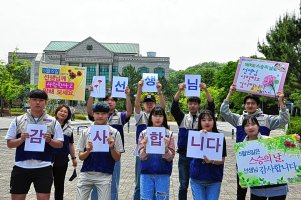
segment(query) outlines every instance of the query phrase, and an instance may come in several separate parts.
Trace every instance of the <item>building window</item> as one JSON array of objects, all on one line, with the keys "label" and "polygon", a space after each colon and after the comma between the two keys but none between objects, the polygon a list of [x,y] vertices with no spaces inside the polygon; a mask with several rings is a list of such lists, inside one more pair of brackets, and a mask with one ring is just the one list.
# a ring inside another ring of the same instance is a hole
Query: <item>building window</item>
[{"label": "building window", "polygon": [[93,46],[91,45],[87,45],[86,48],[88,50],[93,50]]},{"label": "building window", "polygon": [[112,69],[112,75],[115,76],[119,76],[118,70],[118,66],[113,66]]},{"label": "building window", "polygon": [[158,75],[158,77],[164,77],[165,75],[165,69],[160,67],[154,69],[154,73],[157,73]]},{"label": "building window", "polygon": [[100,65],[99,68],[99,75],[101,76],[105,76],[106,78],[106,84],[109,80],[109,66],[105,65]]},{"label": "building window", "polygon": [[86,86],[88,86],[92,84],[93,76],[96,76],[96,66],[92,64],[84,64],[81,66],[86,67],[86,72],[87,70],[86,77]]},{"label": "building window", "polygon": [[141,75],[144,73],[149,73],[149,69],[146,67],[141,67],[138,69],[138,73]]}]

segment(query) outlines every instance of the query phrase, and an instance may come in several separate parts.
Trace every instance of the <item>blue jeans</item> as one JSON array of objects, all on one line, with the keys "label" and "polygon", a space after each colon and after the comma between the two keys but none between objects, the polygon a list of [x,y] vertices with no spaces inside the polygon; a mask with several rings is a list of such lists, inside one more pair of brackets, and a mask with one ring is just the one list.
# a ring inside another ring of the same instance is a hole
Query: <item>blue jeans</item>
[{"label": "blue jeans", "polygon": [[[121,161],[115,161],[115,163],[114,170],[112,175],[111,192],[111,200],[118,200],[119,181],[120,179]],[[91,196],[91,200],[98,200],[98,197],[97,190],[95,186],[94,185],[92,191]]]},{"label": "blue jeans", "polygon": [[221,182],[208,182],[200,181],[195,179],[191,179],[190,181],[191,185],[192,193],[194,200],[218,200],[219,198],[220,190],[221,186]]},{"label": "blue jeans", "polygon": [[141,200],[152,200],[153,198],[153,194],[155,193],[156,200],[169,200],[170,177],[169,175],[165,175],[147,174],[141,174],[140,177],[141,198]]},{"label": "blue jeans", "polygon": [[135,165],[135,187],[133,196],[133,200],[140,200],[140,158],[137,156],[135,156],[135,162],[136,160]]},{"label": "blue jeans", "polygon": [[179,184],[180,182],[179,188],[178,199],[181,200],[187,200],[187,192],[189,184],[190,172],[190,164],[191,158],[187,158],[184,154],[179,154],[178,166],[179,176]]}]

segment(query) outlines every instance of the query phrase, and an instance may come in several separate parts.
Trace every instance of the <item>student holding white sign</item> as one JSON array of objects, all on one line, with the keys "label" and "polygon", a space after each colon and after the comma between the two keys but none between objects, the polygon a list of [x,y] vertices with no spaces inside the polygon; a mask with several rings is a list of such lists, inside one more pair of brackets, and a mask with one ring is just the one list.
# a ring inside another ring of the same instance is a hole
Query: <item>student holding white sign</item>
[{"label": "student holding white sign", "polygon": [[[104,200],[111,200],[111,184],[114,167],[116,161],[120,160],[121,154],[124,151],[121,138],[119,131],[115,129],[109,125],[107,125],[108,117],[110,109],[107,103],[101,102],[94,104],[92,108],[93,113],[93,117],[95,121],[92,125],[103,125],[107,126],[107,131],[109,132],[108,134],[104,128],[99,134],[96,131],[96,135],[92,133],[91,127],[83,131],[79,139],[77,148],[79,151],[79,159],[84,161],[79,178],[77,186],[77,200],[84,200],[88,199],[93,186],[96,186],[98,194],[99,199]],[[109,146],[106,152],[101,151],[97,151],[98,148],[93,148],[92,142],[96,145],[96,140],[100,140],[100,142]]]},{"label": "student holding white sign", "polygon": [[[227,156],[226,147],[226,142],[224,137],[223,141],[222,158],[221,160],[210,160],[204,154],[204,159],[195,158],[191,160],[190,167],[190,181],[191,185],[192,193],[194,200],[218,200],[220,192],[221,184],[223,177],[224,165],[225,157]],[[213,132],[218,133],[218,132],[214,115],[211,111],[207,110],[202,110],[199,116],[198,123],[198,128],[202,133]]]},{"label": "student holding white sign", "polygon": [[[179,172],[179,200],[187,200],[187,193],[189,184],[190,172],[190,164],[191,158],[186,157],[188,134],[188,130],[198,130],[198,119],[200,108],[200,104],[201,102],[200,97],[196,96],[188,97],[187,101],[189,113],[184,114],[179,105],[179,101],[181,94],[185,89],[186,85],[184,83],[180,83],[177,93],[174,96],[173,101],[171,107],[171,113],[175,119],[179,127],[179,132],[177,145],[178,147],[177,151],[179,154],[178,166]],[[200,83],[198,86],[205,92],[207,101],[206,109],[210,110],[214,113],[215,106],[212,98],[207,88],[205,83]]]},{"label": "student holding white sign", "polygon": [[[136,150],[138,147],[138,143],[139,135],[142,131],[146,129],[150,113],[157,103],[154,95],[150,93],[145,96],[143,100],[143,109],[142,111],[141,104],[142,88],[144,84],[144,80],[142,78],[138,83],[137,93],[135,99],[135,103],[134,114],[136,122]],[[134,200],[140,200],[140,160],[136,151],[135,152],[135,187],[133,197]],[[157,92],[159,100],[160,105],[164,110],[165,108],[165,102],[162,91],[162,86],[161,84],[158,80],[156,83]]]},{"label": "student holding white sign", "polygon": [[[288,185],[286,184],[277,184],[273,185],[269,185],[256,187],[251,187],[250,191],[251,193],[251,200],[267,200],[265,199],[272,200],[285,200],[288,192]],[[242,123],[242,126],[247,135],[246,136],[244,140],[245,141],[250,141],[260,139],[268,138],[268,136],[263,135],[259,132],[260,126],[258,121],[256,117],[254,116],[249,118],[245,118]]]},{"label": "student holding white sign", "polygon": [[[139,147],[138,151],[141,162],[140,189],[141,199],[153,199],[153,195],[155,194],[155,199],[162,199],[169,200],[170,177],[172,170],[172,162],[175,155],[175,147],[173,133],[168,130],[167,120],[165,112],[162,107],[157,106],[151,111],[148,123],[148,128],[154,128],[150,130],[152,131],[146,130],[142,131],[139,137]],[[164,147],[162,152],[152,153],[146,153],[152,151],[146,148],[152,148],[152,146],[159,146]],[[161,131],[164,131],[163,136]]]},{"label": "student holding white sign", "polygon": [[[247,95],[244,99],[244,106],[245,110],[244,110],[242,115],[237,114],[230,111],[229,106],[229,102],[232,95],[236,90],[236,85],[232,84],[226,98],[221,105],[220,112],[223,118],[233,126],[236,127],[236,142],[241,142],[245,139],[246,134],[242,127],[242,122],[245,117],[255,116],[259,122],[260,126],[260,134],[269,136],[271,130],[273,130],[285,125],[289,122],[289,113],[284,103],[284,95],[281,91],[277,93],[278,99],[278,104],[280,109],[279,112],[279,116],[269,115],[263,113],[260,108],[260,100],[258,96],[254,95]],[[237,200],[245,200],[247,189],[240,188],[239,182],[237,176]]]},{"label": "student holding white sign", "polygon": [[[34,89],[29,94],[29,101],[30,109],[24,114],[15,118],[10,125],[6,137],[8,148],[16,148],[15,165],[12,170],[10,184],[11,199],[25,199],[30,187],[31,183],[33,183],[35,188],[37,199],[42,200],[49,199],[53,180],[52,163],[53,154],[52,152],[53,148],[62,148],[64,139],[63,132],[59,123],[54,118],[47,114],[44,110],[48,100],[48,96],[46,92],[38,89]],[[43,151],[38,152],[34,150],[28,151],[25,148],[25,140],[27,140],[29,144],[29,148],[33,145],[43,145],[41,140],[44,140],[44,146],[42,147]],[[44,131],[39,127],[46,126],[47,132],[42,132]],[[29,125],[32,129],[28,130]]]},{"label": "student holding white sign", "polygon": [[[108,117],[108,124],[119,131],[122,140],[123,146],[124,148],[124,135],[123,128],[126,123],[130,120],[130,117],[132,113],[132,106],[130,96],[130,89],[127,84],[123,83],[125,88],[123,92],[126,97],[126,111],[119,112],[116,108],[116,106],[118,99],[111,94],[107,94],[104,99],[105,102],[109,105],[110,111]],[[111,200],[118,200],[119,182],[120,178],[121,164],[121,160],[115,162],[114,170],[112,179],[111,196]],[[91,95],[88,100],[86,109],[88,114],[88,116],[91,121],[94,121],[92,111],[92,107],[94,99]],[[96,188],[93,188],[91,196],[91,200],[98,200],[97,195]],[[89,88],[90,92],[92,92],[93,88],[91,85]]]}]

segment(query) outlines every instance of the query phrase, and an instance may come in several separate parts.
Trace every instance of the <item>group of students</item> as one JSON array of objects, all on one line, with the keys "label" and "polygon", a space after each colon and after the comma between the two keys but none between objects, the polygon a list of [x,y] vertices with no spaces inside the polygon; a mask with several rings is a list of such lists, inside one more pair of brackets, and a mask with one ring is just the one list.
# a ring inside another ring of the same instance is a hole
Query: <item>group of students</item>
[{"label": "group of students", "polygon": [[[223,177],[225,156],[227,156],[225,138],[223,146],[222,160],[209,160],[205,155],[203,159],[190,158],[186,156],[189,130],[198,130],[202,132],[218,132],[215,115],[215,107],[214,102],[205,84],[201,83],[199,87],[205,92],[207,101],[205,108],[200,109],[200,97],[188,97],[187,102],[189,112],[185,114],[179,106],[180,95],[185,89],[185,84],[181,83],[176,94],[174,95],[171,107],[171,113],[174,117],[179,127],[177,146],[177,151],[174,139],[174,133],[169,130],[165,109],[165,104],[161,84],[157,82],[157,92],[160,104],[158,104],[153,94],[147,94],[143,100],[143,110],[140,101],[142,93],[143,79],[138,82],[134,110],[134,115],[136,122],[135,180],[135,188],[133,196],[133,200],[169,199],[170,178],[175,151],[179,154],[178,164],[179,178],[179,199],[187,200],[187,191],[190,182],[194,200],[215,200],[219,198],[221,184]],[[46,92],[39,90],[30,91],[29,100],[30,110],[25,114],[16,118],[10,125],[6,138],[8,148],[16,148],[15,165],[11,174],[10,191],[13,199],[25,199],[31,184],[33,182],[37,195],[37,199],[49,199],[53,177],[55,188],[55,199],[63,199],[63,184],[68,163],[68,154],[70,154],[73,166],[77,167],[72,130],[69,123],[71,113],[68,106],[60,106],[55,113],[56,119],[46,114],[44,110],[48,98]],[[121,164],[120,159],[124,150],[124,143],[126,139],[123,132],[123,127],[129,120],[132,113],[132,106],[130,100],[130,89],[126,86],[126,111],[120,112],[116,110],[117,99],[109,95],[105,97],[104,101],[93,104],[94,98],[90,96],[87,105],[88,118],[96,125],[108,125],[109,131],[109,136],[107,140],[109,145],[109,152],[93,152],[93,145],[89,138],[90,128],[85,129],[80,136],[77,147],[79,159],[83,162],[77,185],[77,199],[90,199],[113,200],[118,199],[118,193]],[[253,95],[247,95],[244,100],[245,111],[241,116],[231,112],[229,108],[229,100],[235,89],[235,85],[232,85],[229,92],[220,109],[221,116],[236,128],[236,142],[259,139],[269,135],[270,131],[288,123],[289,119],[289,114],[283,102],[283,93],[277,93],[280,110],[279,116],[264,115],[259,108],[260,102],[258,97]],[[44,136],[46,143],[44,152],[32,152],[24,151],[24,140],[30,137],[26,130],[26,125],[31,124],[47,124],[47,132]],[[145,152],[148,140],[146,133],[146,127],[165,127],[165,154],[151,154]],[[286,185],[280,185],[266,186],[258,188],[251,188],[251,200],[266,199],[285,199],[288,190]],[[247,189],[240,188],[237,178],[237,200],[245,199]],[[94,88],[90,87],[90,91]]]}]

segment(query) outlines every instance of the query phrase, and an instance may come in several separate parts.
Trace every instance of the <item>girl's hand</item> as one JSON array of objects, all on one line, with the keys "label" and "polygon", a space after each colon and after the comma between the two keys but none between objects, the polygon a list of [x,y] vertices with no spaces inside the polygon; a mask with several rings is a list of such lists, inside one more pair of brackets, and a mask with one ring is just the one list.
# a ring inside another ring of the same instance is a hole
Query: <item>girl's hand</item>
[{"label": "girl's hand", "polygon": [[203,129],[199,131],[202,133],[205,133],[206,135],[207,131],[208,130]]},{"label": "girl's hand", "polygon": [[206,163],[208,164],[209,163],[213,164],[214,161],[213,160],[209,160],[205,155],[203,159],[205,162]]},{"label": "girl's hand", "polygon": [[147,139],[146,135],[142,140],[141,143],[143,144],[143,148],[146,149]]},{"label": "girl's hand", "polygon": [[91,141],[89,141],[86,143],[86,147],[85,147],[87,152],[91,152],[93,148],[93,145]]}]

